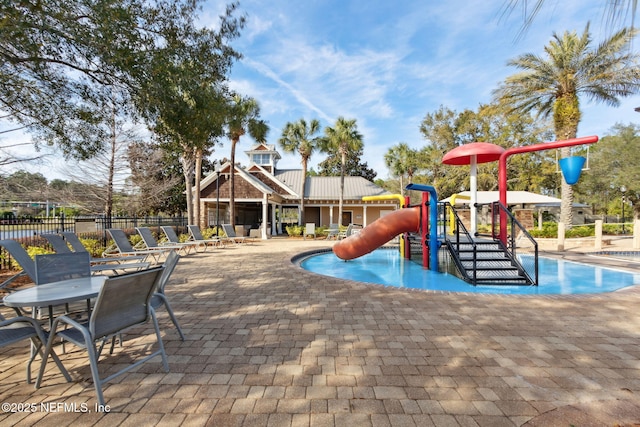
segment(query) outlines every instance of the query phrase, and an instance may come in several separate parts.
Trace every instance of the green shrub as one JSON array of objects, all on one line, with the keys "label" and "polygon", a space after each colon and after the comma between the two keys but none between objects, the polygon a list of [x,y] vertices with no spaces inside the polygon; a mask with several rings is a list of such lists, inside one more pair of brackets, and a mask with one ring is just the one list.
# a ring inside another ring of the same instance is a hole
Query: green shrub
[{"label": "green shrub", "polygon": [[[531,235],[535,238],[557,238],[558,234],[558,224],[553,222],[544,222],[542,230],[534,229],[529,231]],[[574,238],[591,237],[595,235],[595,230],[593,226],[574,226],[570,229],[565,229],[565,238]]]},{"label": "green shrub", "polygon": [[[201,232],[204,238],[207,239],[211,239],[211,238],[216,236],[217,232],[216,234],[217,227],[208,227],[203,229],[202,228]],[[218,233],[219,236],[226,236],[226,235],[222,229],[221,227]],[[188,240],[188,235],[187,238]]]},{"label": "green shrub", "polygon": [[303,231],[303,227],[299,225],[293,225],[289,226],[286,226],[285,229],[288,235],[293,237],[300,236],[302,235]]},{"label": "green shrub", "polygon": [[100,240],[91,238],[80,238],[80,240],[84,247],[85,247],[92,257],[101,257],[104,249]]},{"label": "green shrub", "polygon": [[593,237],[595,234],[595,228],[591,226],[575,226],[565,232],[565,237],[570,238]]}]

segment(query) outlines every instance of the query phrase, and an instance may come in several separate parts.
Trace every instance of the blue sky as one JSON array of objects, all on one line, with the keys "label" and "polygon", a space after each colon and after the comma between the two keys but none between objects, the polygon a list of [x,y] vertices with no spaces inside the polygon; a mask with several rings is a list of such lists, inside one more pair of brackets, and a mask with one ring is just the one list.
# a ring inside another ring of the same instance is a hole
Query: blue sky
[{"label": "blue sky", "polygon": [[[247,25],[233,45],[245,57],[233,67],[230,84],[234,89],[259,101],[263,117],[270,125],[269,143],[276,144],[286,123],[299,120],[317,118],[323,126],[332,125],[339,116],[357,120],[358,128],[365,138],[364,160],[384,179],[389,176],[383,158],[388,149],[401,141],[419,149],[426,143],[419,132],[419,126],[425,115],[436,111],[441,105],[459,112],[491,101],[491,94],[501,81],[518,70],[506,66],[507,61],[524,53],[542,54],[554,31],[560,33],[571,29],[581,33],[590,20],[594,43],[603,40],[607,29],[603,22],[605,0],[546,0],[545,6],[523,37],[517,37],[522,25],[522,15],[517,9],[508,18],[501,15],[505,0],[470,1],[466,0],[398,0],[394,2],[378,0],[241,0],[240,10],[247,15]],[[640,105],[640,95],[623,100],[619,108],[582,102],[583,117],[578,136],[605,135],[615,123],[639,122],[640,115],[632,110]],[[49,179],[60,177],[65,162],[53,157],[46,161],[23,168],[42,173]],[[203,25],[215,25],[227,2],[208,0],[200,18]],[[300,168],[300,158],[296,155],[283,153],[279,168]],[[238,146],[237,159],[246,164],[244,153],[253,142],[245,135]],[[212,157],[228,157],[230,144],[226,143]],[[315,167],[325,156],[316,153],[309,164]]]},{"label": "blue sky", "polygon": [[[547,0],[544,8],[523,37],[517,38],[522,22],[520,11],[514,11],[509,18],[501,17],[504,0],[472,1],[466,0],[428,1],[334,0],[270,0],[242,0],[240,6],[247,15],[247,24],[240,39],[233,44],[245,57],[233,67],[232,88],[257,99],[270,126],[269,143],[276,144],[285,124],[292,120],[318,118],[323,126],[333,125],[337,117],[355,118],[365,143],[364,160],[384,179],[388,174],[382,158],[388,149],[401,141],[417,148],[426,144],[419,131],[420,123],[427,113],[434,112],[442,105],[454,110],[475,109],[481,104],[491,102],[491,93],[504,78],[518,71],[506,65],[507,61],[524,53],[541,53],[553,34],[571,30],[582,32],[589,20],[595,43],[604,38],[607,29],[603,22],[603,0]],[[617,122],[628,124],[640,118],[633,108],[640,105],[640,96],[624,100],[619,108],[582,102],[584,116],[578,136],[603,135]],[[300,168],[299,156],[284,154],[279,168]],[[207,10],[214,18],[221,10],[217,2],[210,2]],[[252,141],[247,137],[238,147],[238,153],[248,149]],[[317,153],[310,162],[314,166],[325,157]],[[226,145],[217,152],[228,156]],[[211,18],[204,14],[203,23]]]}]

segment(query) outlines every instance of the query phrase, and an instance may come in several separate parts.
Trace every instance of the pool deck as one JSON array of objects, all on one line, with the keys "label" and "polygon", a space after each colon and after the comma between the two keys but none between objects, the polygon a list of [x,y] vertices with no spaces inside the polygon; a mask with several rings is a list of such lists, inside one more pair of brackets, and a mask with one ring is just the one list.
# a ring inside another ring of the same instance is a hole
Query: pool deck
[{"label": "pool deck", "polygon": [[[291,265],[291,257],[301,252],[330,247],[334,242],[277,238],[249,245],[211,251],[182,258],[166,291],[187,338],[183,343],[163,309],[158,312],[171,371],[165,374],[158,358],[120,377],[105,387],[105,397],[110,413],[94,412],[95,396],[85,353],[68,344],[61,358],[75,381],[67,384],[51,362],[40,390],[24,383],[27,349],[24,342],[0,350],[0,402],[35,404],[36,412],[0,413],[0,425],[35,426],[178,426],[443,426],[637,426],[640,422],[640,286],[608,294],[572,296],[521,296],[443,293],[370,285],[320,276]],[[132,337],[111,356],[103,356],[100,364],[102,373],[129,362],[132,355],[147,352],[151,337]],[[584,255],[571,251],[555,255],[584,261]],[[56,404],[59,412],[45,411],[39,403]],[[86,402],[89,412],[70,410]],[[613,266],[614,260],[598,259]]]}]

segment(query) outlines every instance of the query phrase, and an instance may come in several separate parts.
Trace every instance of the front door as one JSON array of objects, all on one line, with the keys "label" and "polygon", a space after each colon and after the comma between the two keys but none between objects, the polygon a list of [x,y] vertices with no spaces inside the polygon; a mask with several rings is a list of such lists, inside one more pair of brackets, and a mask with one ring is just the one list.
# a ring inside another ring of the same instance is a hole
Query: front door
[{"label": "front door", "polygon": [[350,211],[343,211],[341,221],[341,225],[346,226],[347,226],[352,223],[352,212]]}]

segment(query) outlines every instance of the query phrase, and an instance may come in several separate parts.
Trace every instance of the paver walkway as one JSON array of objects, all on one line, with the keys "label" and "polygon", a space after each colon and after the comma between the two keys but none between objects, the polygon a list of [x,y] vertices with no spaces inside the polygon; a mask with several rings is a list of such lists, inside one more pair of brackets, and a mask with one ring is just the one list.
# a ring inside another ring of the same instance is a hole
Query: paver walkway
[{"label": "paver walkway", "polygon": [[[109,414],[95,412],[95,395],[84,353],[69,345],[62,359],[75,381],[67,384],[51,362],[40,390],[24,384],[26,351],[24,343],[0,351],[0,402],[27,403],[35,408],[34,412],[0,413],[0,425],[57,426],[77,425],[132,426],[160,425],[261,426],[623,426],[640,425],[640,288],[593,296],[563,297],[526,297],[425,292],[362,284],[315,275],[290,265],[291,256],[302,251],[330,246],[334,242],[277,239],[185,257],[180,261],[167,292],[188,340],[182,343],[164,311],[159,313],[171,369],[165,374],[158,359],[120,377],[104,388]],[[102,372],[131,361],[132,353],[147,352],[151,338],[133,338],[101,361]]]}]

